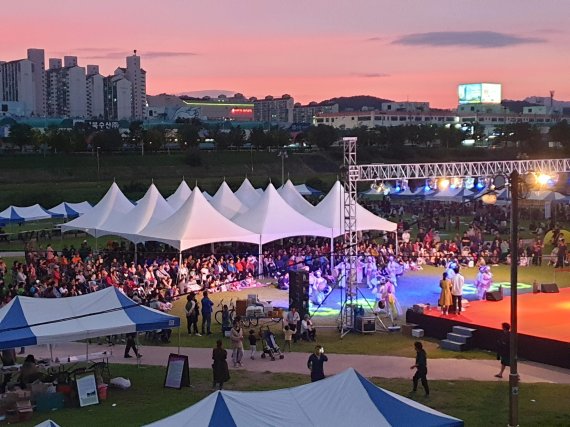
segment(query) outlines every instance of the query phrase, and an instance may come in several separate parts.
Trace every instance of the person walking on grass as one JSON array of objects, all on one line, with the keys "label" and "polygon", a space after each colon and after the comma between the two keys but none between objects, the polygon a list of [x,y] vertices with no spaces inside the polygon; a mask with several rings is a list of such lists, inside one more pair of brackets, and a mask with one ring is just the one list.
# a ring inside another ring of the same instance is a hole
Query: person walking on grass
[{"label": "person walking on grass", "polygon": [[429,387],[427,379],[427,355],[425,351],[421,342],[417,341],[414,344],[416,355],[415,364],[409,368],[412,369],[417,369],[412,379],[413,385],[412,393],[415,393],[417,391],[418,383],[420,380],[425,392],[425,396],[429,398]]},{"label": "person walking on grass", "polygon": [[506,367],[510,366],[510,324],[505,322],[506,323],[502,323],[502,331],[500,336],[497,342],[497,360],[500,360],[500,372],[494,376],[497,378],[502,378],[504,372]]},{"label": "person walking on grass", "polygon": [[223,348],[222,341],[217,339],[216,346],[213,350],[212,356],[213,362],[212,366],[213,374],[213,384],[212,388],[215,389],[218,384],[221,391],[225,382],[229,381],[230,377],[227,361],[227,351]]},{"label": "person walking on grass", "polygon": [[310,370],[311,382],[315,382],[321,380],[325,378],[324,369],[324,362],[328,361],[328,357],[324,353],[324,348],[320,345],[316,345],[313,353],[309,357],[307,364],[308,369]]}]

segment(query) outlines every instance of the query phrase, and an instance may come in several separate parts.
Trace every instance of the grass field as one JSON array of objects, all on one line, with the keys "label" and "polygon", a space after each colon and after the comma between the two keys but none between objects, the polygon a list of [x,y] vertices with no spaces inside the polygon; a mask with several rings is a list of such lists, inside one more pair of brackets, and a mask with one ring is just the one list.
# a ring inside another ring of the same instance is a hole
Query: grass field
[{"label": "grass field", "polygon": [[[70,408],[46,414],[34,414],[33,421],[19,425],[32,426],[48,418],[52,419],[62,426],[97,426],[106,425],[139,426],[171,415],[197,402],[211,393],[211,370],[191,369],[191,382],[194,387],[177,390],[163,388],[166,368],[160,367],[113,365],[112,375],[131,379],[132,387],[128,390],[109,389],[107,400],[99,405],[82,408]],[[504,382],[430,381],[431,397],[427,399],[418,394],[417,401],[442,412],[464,420],[466,426],[503,426],[507,424],[508,414],[508,384]],[[570,415],[566,405],[570,398],[570,385],[526,384],[521,389],[519,400],[521,425],[532,426],[566,426],[570,424]],[[227,390],[256,391],[296,386],[309,382],[308,376],[293,374],[256,373],[247,371],[231,370],[231,379],[226,386]],[[406,380],[390,380],[374,378],[374,382],[381,387],[406,396],[412,383]],[[263,406],[264,402],[260,400],[259,405]]]}]

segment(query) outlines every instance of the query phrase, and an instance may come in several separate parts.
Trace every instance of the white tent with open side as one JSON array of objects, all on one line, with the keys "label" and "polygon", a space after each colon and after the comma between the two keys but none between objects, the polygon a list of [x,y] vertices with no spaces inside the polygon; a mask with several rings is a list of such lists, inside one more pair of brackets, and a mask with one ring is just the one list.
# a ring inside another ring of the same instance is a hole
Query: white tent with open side
[{"label": "white tent with open side", "polygon": [[[344,200],[344,188],[340,182],[336,181],[332,188],[322,201],[306,214],[307,217],[332,230],[332,234],[327,237],[337,237],[345,233],[344,224],[344,210],[343,206]],[[356,203],[356,231],[366,231],[370,230],[394,232],[397,228],[397,224],[377,216],[360,205]]]},{"label": "white tent with open side", "polygon": [[10,206],[0,213],[0,222],[21,222],[34,221],[52,218],[52,215],[48,211],[38,204],[36,204],[31,206],[25,207]]},{"label": "white tent with open side", "polygon": [[224,180],[214,195],[209,201],[214,208],[228,219],[232,218],[247,211],[248,207],[241,202],[228,185],[225,180]]},{"label": "white tent with open side", "polygon": [[61,225],[62,232],[73,230],[80,230],[96,237],[100,236],[99,231],[104,223],[111,217],[115,215],[123,216],[132,210],[135,206],[125,196],[114,181],[110,188],[100,201],[88,212],[81,216],[67,223]]},{"label": "white tent with open side", "polygon": [[251,208],[246,213],[236,216],[232,221],[242,227],[260,235],[260,239],[259,243],[262,244],[284,238],[296,236],[314,236],[329,237],[332,230],[308,218],[291,207],[279,194],[271,182],[262,196],[255,206]]},{"label": "white tent with open side", "polygon": [[90,203],[86,201],[82,202],[76,203],[63,202],[59,204],[48,210],[52,217],[60,218],[64,218],[77,217],[82,215],[92,209],[92,207]]},{"label": "white tent with open side", "polygon": [[292,180],[288,180],[285,184],[277,190],[280,196],[292,207],[300,213],[305,214],[315,207],[305,199],[298,191],[291,181]]},{"label": "white tent with open side", "polygon": [[343,372],[320,381],[286,389],[247,392],[239,391],[216,391],[195,404],[171,416],[148,425],[147,427],[187,426],[198,427],[218,426],[231,427],[268,426],[277,427],[306,426],[318,427],[345,426],[405,427],[411,426],[434,427],[460,427],[464,425],[463,421],[440,412],[412,400],[376,386],[353,369],[349,368]]},{"label": "white tent with open side", "polygon": [[162,242],[170,245],[181,251],[194,247],[217,242],[227,242],[231,241],[255,243],[259,243],[259,234],[250,231],[237,225],[218,212],[205,198],[199,188],[195,187],[191,195],[179,209],[161,222],[149,225],[140,232],[141,241],[150,240]]},{"label": "white tent with open side", "polygon": [[192,191],[187,184],[185,180],[182,180],[175,192],[173,194],[166,198],[166,200],[171,207],[173,211],[178,210],[182,205],[189,197]]},{"label": "white tent with open side", "polygon": [[101,225],[98,235],[113,235],[120,236],[136,243],[143,241],[140,237],[140,231],[149,225],[160,222],[174,213],[173,209],[162,196],[156,187],[153,182],[143,197],[138,201],[136,206],[125,215],[113,215],[109,217],[105,223]]},{"label": "white tent with open side", "polygon": [[134,332],[179,327],[180,318],[137,304],[114,287],[110,287],[103,290],[79,296],[64,298],[38,298],[18,296],[0,309],[0,349],[14,348],[33,345],[63,343],[109,335],[122,334]]}]

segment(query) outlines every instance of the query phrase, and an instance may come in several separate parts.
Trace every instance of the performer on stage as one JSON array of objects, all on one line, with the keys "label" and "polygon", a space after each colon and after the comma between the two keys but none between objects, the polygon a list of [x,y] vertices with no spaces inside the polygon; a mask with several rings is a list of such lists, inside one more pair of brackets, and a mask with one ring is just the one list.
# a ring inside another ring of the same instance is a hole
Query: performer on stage
[{"label": "performer on stage", "polygon": [[489,266],[482,265],[479,269],[479,271],[476,277],[475,284],[478,294],[478,298],[483,301],[487,292],[492,284],[492,274]]},{"label": "performer on stage", "polygon": [[389,257],[389,261],[386,267],[386,270],[389,276],[390,280],[394,286],[397,286],[397,276],[402,274],[403,272],[403,266],[399,264],[397,260],[393,257],[395,256],[390,255]]},{"label": "performer on stage", "polygon": [[347,279],[346,277],[347,271],[347,267],[346,263],[343,258],[335,267],[335,273],[336,279],[338,282],[338,287],[341,288],[345,288]]},{"label": "performer on stage", "polygon": [[397,299],[396,294],[396,288],[390,279],[386,278],[384,283],[378,288],[378,298],[383,301],[386,311],[392,320],[397,319],[401,314],[402,316],[402,311]]},{"label": "performer on stage", "polygon": [[312,302],[317,305],[321,305],[324,301],[325,297],[330,291],[330,289],[325,278],[323,278],[320,270],[315,271],[315,276],[312,293],[311,292],[312,298]]},{"label": "performer on stage", "polygon": [[366,264],[366,282],[369,289],[372,289],[374,286],[372,282],[372,281],[376,276],[378,268],[377,267],[376,261],[373,256],[368,256]]},{"label": "performer on stage", "polygon": [[366,263],[361,255],[357,257],[356,266],[356,279],[358,284],[362,283],[366,273]]},{"label": "performer on stage", "polygon": [[455,258],[454,258],[447,263],[445,272],[447,273],[447,278],[451,281],[455,275],[455,271],[456,267],[459,267],[459,263],[457,259]]}]

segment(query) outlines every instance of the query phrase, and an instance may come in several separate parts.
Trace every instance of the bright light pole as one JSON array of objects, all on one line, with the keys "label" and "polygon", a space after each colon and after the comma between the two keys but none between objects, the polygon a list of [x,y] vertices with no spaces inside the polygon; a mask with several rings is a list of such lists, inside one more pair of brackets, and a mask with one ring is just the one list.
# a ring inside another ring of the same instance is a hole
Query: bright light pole
[{"label": "bright light pole", "polygon": [[281,184],[283,187],[285,183],[284,180],[284,160],[289,157],[286,149],[281,149],[278,154],[279,157],[281,157]]},{"label": "bright light pole", "polygon": [[99,157],[100,148],[102,147],[98,146],[96,148],[97,167],[97,181],[101,180],[100,179],[100,155]]}]

